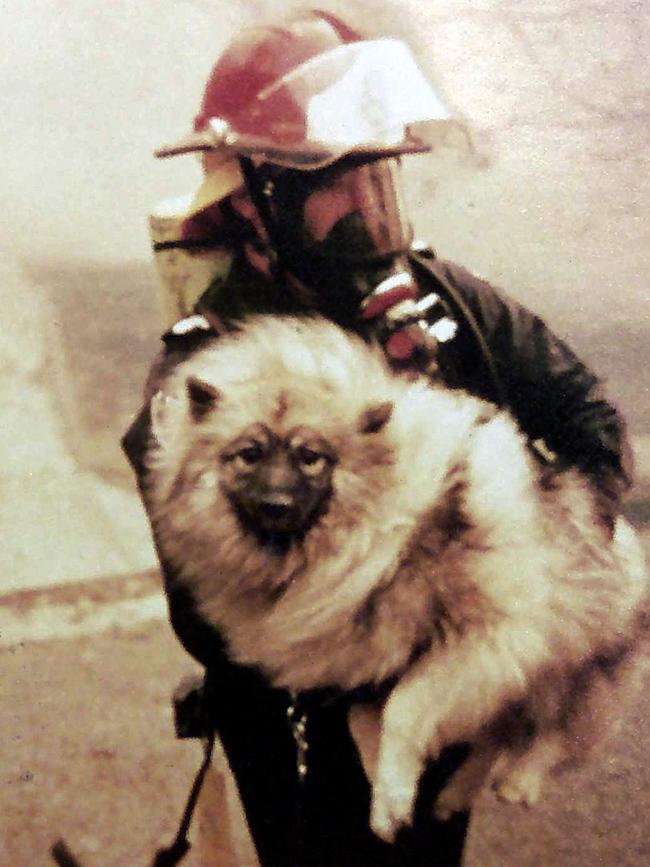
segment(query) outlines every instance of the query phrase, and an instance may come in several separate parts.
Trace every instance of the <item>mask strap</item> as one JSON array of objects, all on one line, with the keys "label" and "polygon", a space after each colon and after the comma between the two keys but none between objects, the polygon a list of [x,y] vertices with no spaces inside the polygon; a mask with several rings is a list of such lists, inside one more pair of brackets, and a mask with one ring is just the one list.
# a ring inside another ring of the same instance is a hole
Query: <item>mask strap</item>
[{"label": "mask strap", "polygon": [[269,248],[267,252],[271,263],[271,267],[274,278],[279,281],[282,277],[285,269],[282,262],[282,247],[271,208],[271,197],[268,191],[267,183],[262,181],[251,159],[246,157],[239,157],[240,164],[251,200],[258,213],[269,239]]}]

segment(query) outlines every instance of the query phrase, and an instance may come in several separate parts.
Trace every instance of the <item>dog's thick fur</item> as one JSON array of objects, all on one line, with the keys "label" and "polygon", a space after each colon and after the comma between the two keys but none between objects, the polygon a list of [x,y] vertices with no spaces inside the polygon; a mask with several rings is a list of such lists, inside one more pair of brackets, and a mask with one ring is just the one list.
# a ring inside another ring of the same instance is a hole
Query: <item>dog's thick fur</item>
[{"label": "dog's thick fur", "polygon": [[[473,397],[390,372],[381,353],[323,320],[260,317],[197,353],[171,374],[152,403],[154,433],[148,456],[148,499],[158,543],[196,599],[203,616],[223,632],[234,660],[262,667],[274,684],[298,691],[334,685],[350,690],[360,685],[397,681],[381,711],[381,735],[376,749],[363,750],[373,782],[372,828],[387,840],[410,816],[423,763],[451,742],[470,741],[475,750],[438,799],[439,816],[467,807],[483,782],[491,778],[506,799],[534,801],[546,771],[573,758],[602,726],[608,708],[618,706],[621,678],[638,660],[648,582],[641,552],[632,529],[620,518],[612,543],[596,518],[593,492],[577,470],[551,475],[537,463],[511,416]],[[221,450],[251,423],[262,423],[280,436],[299,425],[318,430],[337,454],[328,506],[308,530],[283,546],[265,544],[240,521],[220,484]],[[193,413],[186,383],[193,378],[210,384],[218,395],[215,406]],[[362,423],[370,410],[392,403],[390,418],[375,426]],[[369,710],[352,715],[353,731],[368,728]]]}]

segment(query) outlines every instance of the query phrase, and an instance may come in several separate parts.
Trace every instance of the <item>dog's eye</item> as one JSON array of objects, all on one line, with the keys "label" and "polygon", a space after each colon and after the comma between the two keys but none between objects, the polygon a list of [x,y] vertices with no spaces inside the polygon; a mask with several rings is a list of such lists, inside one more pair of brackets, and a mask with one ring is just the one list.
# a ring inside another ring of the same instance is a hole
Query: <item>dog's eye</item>
[{"label": "dog's eye", "polygon": [[252,466],[259,462],[263,456],[263,449],[259,444],[255,443],[240,450],[237,455],[238,460],[247,466]]},{"label": "dog's eye", "polygon": [[297,458],[300,464],[305,471],[310,474],[318,474],[324,469],[327,464],[328,459],[324,454],[302,445],[297,451]]}]

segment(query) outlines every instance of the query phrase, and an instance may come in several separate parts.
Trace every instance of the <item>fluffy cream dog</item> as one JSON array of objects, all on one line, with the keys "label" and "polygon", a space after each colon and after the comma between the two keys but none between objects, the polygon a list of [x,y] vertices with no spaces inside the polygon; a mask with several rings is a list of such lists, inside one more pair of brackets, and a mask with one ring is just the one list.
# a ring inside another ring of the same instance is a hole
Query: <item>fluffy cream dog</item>
[{"label": "fluffy cream dog", "polygon": [[153,436],[148,458],[148,498],[158,542],[197,601],[203,616],[222,631],[234,660],[262,667],[273,684],[297,691],[334,685],[350,690],[362,685],[396,682],[381,710],[359,709],[352,714],[353,732],[371,731],[361,747],[373,783],[372,828],[388,841],[410,817],[424,763],[451,742],[470,741],[475,750],[438,799],[439,816],[467,807],[485,780],[492,780],[507,799],[533,802],[548,771],[572,758],[602,727],[624,673],[635,668],[648,583],[639,546],[629,525],[619,520],[612,544],[594,518],[594,496],[575,470],[553,475],[539,465],[510,415],[468,395],[391,373],[381,353],[323,320],[264,317],[249,320],[241,331],[220,338],[176,368],[152,402]]}]

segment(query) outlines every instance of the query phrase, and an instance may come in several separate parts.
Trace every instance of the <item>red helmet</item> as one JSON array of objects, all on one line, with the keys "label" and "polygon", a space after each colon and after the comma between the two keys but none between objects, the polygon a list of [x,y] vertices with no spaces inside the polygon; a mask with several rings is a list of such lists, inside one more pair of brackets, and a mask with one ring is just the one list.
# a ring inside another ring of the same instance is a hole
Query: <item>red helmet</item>
[{"label": "red helmet", "polygon": [[408,133],[409,123],[448,118],[447,111],[424,79],[406,45],[395,39],[366,40],[336,17],[320,10],[301,14],[284,26],[253,26],[236,36],[214,66],[206,85],[199,114],[195,118],[194,133],[174,145],[158,150],[158,157],[199,150],[221,150],[225,155],[256,156],[270,163],[305,169],[323,167],[347,155],[377,157],[429,150],[428,146]]}]

